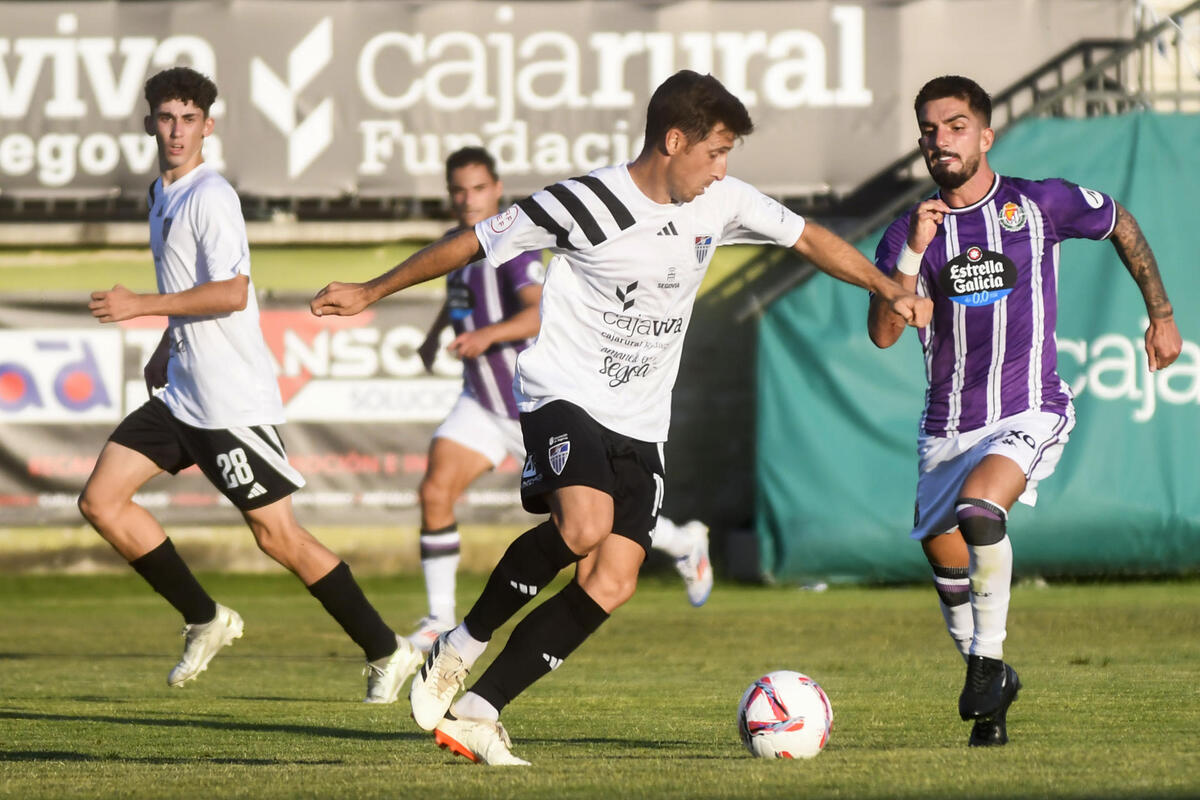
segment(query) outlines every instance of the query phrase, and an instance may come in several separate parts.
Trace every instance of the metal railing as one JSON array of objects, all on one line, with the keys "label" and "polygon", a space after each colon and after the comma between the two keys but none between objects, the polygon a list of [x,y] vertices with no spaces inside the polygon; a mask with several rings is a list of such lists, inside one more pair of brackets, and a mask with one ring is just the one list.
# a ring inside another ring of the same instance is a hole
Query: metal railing
[{"label": "metal railing", "polygon": [[[1139,15],[1136,34],[1130,39],[1081,40],[1027,74],[994,96],[992,126],[999,134],[1023,119],[1045,116],[1081,118],[1123,113],[1134,110],[1200,111],[1200,74],[1197,44],[1200,40],[1200,0],[1194,1],[1161,20],[1147,20],[1146,12]],[[862,239],[891,220],[905,208],[934,192],[935,187],[928,175],[919,149],[914,148],[866,180],[845,198],[852,204],[883,185],[893,187],[890,199],[841,233],[851,242]],[[725,296],[740,289],[750,294],[734,314],[738,323],[761,315],[772,302],[813,276],[818,270],[790,250],[771,249],[749,263],[750,275],[730,277],[715,289]],[[784,262],[798,262],[797,268],[759,293],[748,287],[746,282]]]}]

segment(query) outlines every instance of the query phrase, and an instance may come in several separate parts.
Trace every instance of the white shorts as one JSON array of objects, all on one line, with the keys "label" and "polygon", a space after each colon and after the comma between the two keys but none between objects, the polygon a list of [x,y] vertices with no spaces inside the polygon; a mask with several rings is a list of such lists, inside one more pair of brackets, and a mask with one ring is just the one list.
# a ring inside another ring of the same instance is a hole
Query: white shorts
[{"label": "white shorts", "polygon": [[984,457],[995,454],[1005,456],[1017,464],[1025,474],[1028,483],[1018,501],[1030,506],[1036,505],[1038,482],[1052,475],[1075,423],[1074,410],[1068,407],[1066,416],[1048,412],[1031,410],[1005,418],[985,427],[950,437],[921,436],[918,443],[919,473],[914,523],[910,538],[920,539],[954,530],[958,525],[955,510],[956,501],[967,476]]},{"label": "white shorts", "polygon": [[433,438],[443,438],[451,440],[481,454],[495,466],[499,466],[506,454],[511,454],[519,464],[525,460],[524,445],[519,422],[506,416],[496,414],[486,409],[472,396],[465,392],[460,396],[446,418],[434,433]]}]

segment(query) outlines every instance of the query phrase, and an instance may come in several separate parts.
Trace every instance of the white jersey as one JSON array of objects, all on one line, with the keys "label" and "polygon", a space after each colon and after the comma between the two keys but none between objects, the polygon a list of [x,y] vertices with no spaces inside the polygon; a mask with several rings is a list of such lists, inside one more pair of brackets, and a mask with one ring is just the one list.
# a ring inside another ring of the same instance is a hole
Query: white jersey
[{"label": "white jersey", "polygon": [[[161,397],[177,420],[198,428],[213,429],[284,423],[284,413],[270,355],[262,336],[254,287],[250,284],[245,309],[217,315],[201,316],[171,316],[168,323],[171,351],[168,366],[168,384]],[[150,188],[150,241],[160,293],[179,293],[207,282],[228,280],[240,274],[250,275],[249,249],[239,199],[228,181],[203,163],[163,189],[160,177]]]},{"label": "white jersey", "polygon": [[804,220],[742,181],[727,177],[687,204],[658,204],[636,187],[625,164],[606,168],[547,187],[496,216],[478,223],[475,229],[489,263],[495,268],[525,251],[547,248],[560,255],[551,261],[543,288],[540,332],[534,345],[519,355],[514,388],[520,410],[526,413],[554,400],[565,400],[582,408],[602,426],[640,441],[663,442],[668,436],[672,392],[694,301],[716,246],[734,243],[771,243],[792,247],[803,232]]}]

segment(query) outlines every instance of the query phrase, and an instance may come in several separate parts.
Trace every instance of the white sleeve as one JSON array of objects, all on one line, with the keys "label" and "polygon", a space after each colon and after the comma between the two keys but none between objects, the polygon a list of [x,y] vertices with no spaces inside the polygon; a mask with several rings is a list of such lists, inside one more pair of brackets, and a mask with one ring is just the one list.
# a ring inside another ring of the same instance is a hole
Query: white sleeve
[{"label": "white sleeve", "polygon": [[727,219],[719,244],[774,244],[790,248],[798,241],[805,226],[804,218],[794,213],[775,200],[765,195],[749,184],[732,177],[727,177],[720,182],[725,195]]},{"label": "white sleeve", "polygon": [[501,213],[476,224],[475,231],[486,258],[492,267],[498,267],[526,252],[547,249],[561,250],[568,241],[569,229],[562,226],[571,226],[570,220],[556,220],[544,211],[544,196],[549,194],[543,190],[514,204]]},{"label": "white sleeve", "polygon": [[222,180],[210,182],[199,188],[194,206],[194,228],[197,238],[197,280],[201,282],[228,280],[240,274],[250,275],[249,250],[245,224],[237,194],[229,184]]}]

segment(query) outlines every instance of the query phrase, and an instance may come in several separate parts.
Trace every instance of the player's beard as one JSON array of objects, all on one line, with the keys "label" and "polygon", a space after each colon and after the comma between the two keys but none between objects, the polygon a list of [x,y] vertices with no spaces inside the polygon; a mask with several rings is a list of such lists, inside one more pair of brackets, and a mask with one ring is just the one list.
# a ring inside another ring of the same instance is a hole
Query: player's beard
[{"label": "player's beard", "polygon": [[978,154],[971,160],[960,160],[963,169],[954,172],[947,167],[938,162],[936,154],[931,160],[926,162],[931,175],[940,188],[950,190],[957,189],[966,183],[977,173],[982,158]]}]

